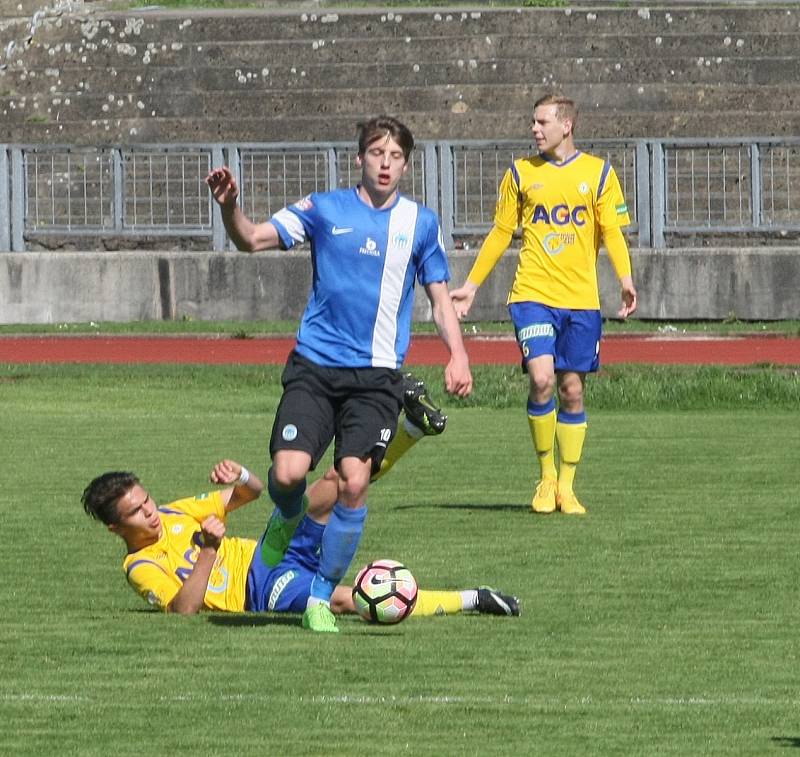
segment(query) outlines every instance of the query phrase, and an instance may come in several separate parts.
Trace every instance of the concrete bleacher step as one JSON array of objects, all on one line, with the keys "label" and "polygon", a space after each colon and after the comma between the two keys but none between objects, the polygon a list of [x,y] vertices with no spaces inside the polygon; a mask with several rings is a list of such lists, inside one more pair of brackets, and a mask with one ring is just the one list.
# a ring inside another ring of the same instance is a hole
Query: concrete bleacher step
[{"label": "concrete bleacher step", "polygon": [[[271,119],[257,118],[239,118],[230,114],[208,114],[203,118],[117,118],[109,114],[90,121],[57,121],[33,115],[26,122],[3,124],[4,140],[13,143],[33,144],[38,142],[81,145],[108,144],[215,142],[277,142],[354,141],[356,122],[375,115],[367,102],[360,111],[355,109],[348,115],[301,115]],[[631,135],[654,135],[682,137],[713,134],[715,138],[744,136],[740,110],[732,109],[716,113],[638,112],[593,113],[578,134],[581,139],[632,139]],[[527,139],[528,112],[504,113],[503,118],[515,129],[501,134],[497,127],[497,115],[489,113],[463,113],[406,111],[403,117],[420,139],[439,140],[453,139],[498,138]],[[782,111],[761,110],[758,114],[759,122],[766,125],[758,131],[758,135],[793,137],[800,133],[800,113],[787,114]]]},{"label": "concrete bleacher step", "polygon": [[582,106],[579,134],[586,137],[740,136],[750,133],[799,134],[800,100],[796,95],[800,13],[784,8],[686,8],[671,11],[621,8],[464,11],[351,11],[347,12],[139,11],[93,13],[85,6],[81,12],[42,20],[30,44],[9,56],[0,75],[0,141],[106,141],[335,140],[352,138],[355,122],[377,111],[398,113],[413,125],[420,138],[526,138],[532,100],[546,89],[561,89],[573,95]]},{"label": "concrete bleacher step", "polygon": [[[250,85],[250,96],[231,103],[231,91],[171,92],[156,87],[145,93],[120,89],[115,96],[101,95],[93,88],[27,99],[23,108],[19,96],[0,95],[0,109],[6,125],[41,118],[62,123],[90,120],[99,117],[132,119],[155,115],[161,118],[183,117],[188,114],[222,113],[227,109],[239,119],[268,118],[277,112],[283,117],[352,114],[356,105],[363,102],[361,90],[355,89],[332,90],[324,89],[305,90],[301,99],[293,92]],[[600,115],[625,114],[635,107],[643,117],[668,110],[677,113],[701,109],[714,112],[723,112],[730,108],[730,93],[728,85],[714,85],[688,89],[679,85],[595,84],[587,87],[573,83],[570,88],[580,99],[583,105],[579,132],[597,131],[590,123]],[[421,90],[415,87],[375,87],[370,94],[381,101],[390,112],[407,113],[411,111],[445,115],[461,109],[479,109],[483,94],[481,85],[442,86],[438,85]],[[526,136],[530,106],[538,90],[530,86],[504,85],[493,88],[494,94],[502,98],[507,114],[522,114],[517,126],[520,137]],[[790,113],[797,101],[796,86],[740,87],[739,95],[754,102],[765,99],[773,110]]]},{"label": "concrete bleacher step", "polygon": [[547,86],[600,85],[674,86],[690,92],[705,86],[727,86],[732,97],[741,88],[766,85],[793,87],[785,70],[795,64],[795,59],[784,56],[755,58],[739,61],[720,59],[701,64],[688,58],[630,59],[620,66],[603,59],[587,58],[580,64],[562,61],[551,64],[545,62],[499,61],[474,67],[454,61],[416,65],[416,71],[399,64],[363,65],[351,63],[337,64],[334,77],[329,66],[310,65],[303,68],[281,66],[252,67],[229,65],[209,66],[206,60],[191,60],[180,66],[141,65],[139,61],[95,60],[91,63],[71,62],[9,71],[0,80],[0,89],[12,94],[51,93],[58,95],[86,90],[104,95],[157,90],[163,92],[207,92],[222,91],[245,95],[255,90],[284,90],[289,93],[323,88],[330,91],[379,86],[386,90],[392,81],[399,87],[415,87],[422,93],[429,87],[474,85],[487,88],[482,99],[491,99],[493,89],[520,87],[540,89]]}]

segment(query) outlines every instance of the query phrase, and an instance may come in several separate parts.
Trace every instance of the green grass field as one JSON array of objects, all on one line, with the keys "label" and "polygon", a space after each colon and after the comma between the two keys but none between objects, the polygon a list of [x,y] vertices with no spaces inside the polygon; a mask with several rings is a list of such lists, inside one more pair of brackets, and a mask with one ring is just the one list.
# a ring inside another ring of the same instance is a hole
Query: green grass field
[{"label": "green grass field", "polygon": [[[274,334],[294,335],[298,326],[297,320],[279,321],[209,321],[182,319],[173,320],[125,322],[104,322],[40,324],[0,324],[0,336],[9,336],[31,334],[142,334],[146,335],[163,334],[195,335],[199,334],[232,335],[243,338]],[[661,333],[667,336],[688,333],[695,335],[762,334],[793,336],[800,336],[800,320],[764,321],[743,321],[733,318],[722,321],[659,321],[631,318],[624,321],[606,319],[603,326],[604,335]],[[466,322],[463,329],[467,335],[496,333],[513,336],[513,328],[509,320],[485,322]],[[414,333],[437,333],[433,322],[416,322],[413,326]]]},{"label": "green grass field", "polygon": [[[371,512],[354,568],[377,556],[404,560],[426,588],[465,588],[488,582],[522,597],[524,615],[518,619],[465,616],[410,620],[394,628],[372,627],[352,617],[340,620],[341,634],[323,638],[301,631],[297,616],[204,615],[187,618],[154,613],[128,588],[120,568],[122,543],[82,513],[79,494],[92,477],[108,469],[134,469],[159,502],[205,490],[209,468],[221,456],[233,456],[264,475],[267,438],[278,396],[278,368],[200,367],[0,366],[3,430],[0,655],[0,754],[6,755],[639,755],[762,755],[800,746],[797,677],[798,582],[797,537],[798,371],[619,368],[595,380],[589,408],[590,430],[577,488],[591,511],[584,519],[533,515],[528,507],[535,476],[519,378],[502,369],[481,368],[476,400],[464,406],[448,400],[449,429],[440,439],[425,439],[370,495]],[[229,534],[258,537],[269,509],[265,498],[230,516]]]}]

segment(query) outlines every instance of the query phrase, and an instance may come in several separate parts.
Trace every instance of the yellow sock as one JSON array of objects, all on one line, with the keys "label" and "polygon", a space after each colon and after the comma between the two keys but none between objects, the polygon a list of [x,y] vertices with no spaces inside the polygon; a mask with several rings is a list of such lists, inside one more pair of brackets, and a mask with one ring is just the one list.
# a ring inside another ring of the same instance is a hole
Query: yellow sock
[{"label": "yellow sock", "polygon": [[580,461],[587,428],[585,413],[570,413],[560,412],[556,428],[556,438],[558,443],[560,463],[558,479],[559,487],[572,491],[577,466]]},{"label": "yellow sock", "polygon": [[419,430],[419,436],[415,436],[410,433],[405,422],[405,417],[403,416],[398,423],[398,427],[395,435],[389,445],[387,449],[379,470],[373,475],[371,480],[374,481],[380,478],[388,472],[399,459],[409,451],[424,434]]},{"label": "yellow sock", "polygon": [[[539,461],[541,472],[541,478],[557,479],[554,450],[556,431],[556,414],[554,400],[544,405],[537,405],[529,401],[528,406],[528,419],[533,445]],[[544,414],[540,410],[545,410]]]},{"label": "yellow sock", "polygon": [[460,591],[442,591],[424,590],[420,589],[418,592],[417,601],[411,616],[425,617],[423,616],[442,616],[458,614],[462,611],[462,599]]}]

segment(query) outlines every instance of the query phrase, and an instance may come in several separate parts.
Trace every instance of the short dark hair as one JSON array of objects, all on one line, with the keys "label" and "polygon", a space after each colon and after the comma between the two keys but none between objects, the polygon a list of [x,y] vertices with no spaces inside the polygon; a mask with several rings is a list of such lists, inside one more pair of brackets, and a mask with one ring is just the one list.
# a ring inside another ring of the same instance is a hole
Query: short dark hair
[{"label": "short dark hair", "polygon": [[134,473],[128,472],[107,472],[95,478],[85,489],[81,499],[85,512],[93,518],[102,522],[107,525],[116,524],[119,520],[117,509],[117,502],[124,496],[140,481]]},{"label": "short dark hair", "polygon": [[358,154],[363,156],[371,144],[377,140],[389,136],[402,148],[406,162],[407,162],[414,147],[414,139],[410,129],[397,119],[391,116],[381,115],[362,123],[358,124]]},{"label": "short dark hair", "polygon": [[578,109],[575,101],[559,93],[548,93],[537,100],[534,104],[534,110],[541,105],[556,105],[556,117],[561,121],[568,119],[572,122],[572,130],[574,133],[578,115]]}]

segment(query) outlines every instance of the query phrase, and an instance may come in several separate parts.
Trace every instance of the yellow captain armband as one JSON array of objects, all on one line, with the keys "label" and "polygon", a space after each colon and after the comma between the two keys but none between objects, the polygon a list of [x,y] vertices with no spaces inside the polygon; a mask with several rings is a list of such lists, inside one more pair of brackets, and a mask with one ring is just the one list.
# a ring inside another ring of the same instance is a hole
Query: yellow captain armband
[{"label": "yellow captain armband", "polygon": [[618,278],[631,275],[631,262],[627,244],[620,227],[608,227],[603,229],[603,241]]},{"label": "yellow captain armband", "polygon": [[508,232],[494,226],[483,242],[477,257],[467,277],[469,282],[479,286],[485,281],[511,242],[513,232]]}]

